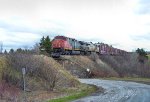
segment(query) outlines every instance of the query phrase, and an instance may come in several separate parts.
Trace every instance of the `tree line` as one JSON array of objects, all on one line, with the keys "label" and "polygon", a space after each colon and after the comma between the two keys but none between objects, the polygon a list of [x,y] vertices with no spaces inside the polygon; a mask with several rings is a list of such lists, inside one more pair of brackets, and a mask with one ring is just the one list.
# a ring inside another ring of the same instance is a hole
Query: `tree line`
[{"label": "tree line", "polygon": [[[44,37],[44,35],[40,40],[40,42],[35,44],[32,49],[25,49],[19,48],[15,50],[14,49],[10,49],[10,50],[8,53],[5,49],[4,54],[11,53],[23,53],[38,54],[51,55],[52,51],[52,41],[49,36]],[[137,48],[137,50],[135,51],[139,56],[139,60],[140,62],[144,62],[144,60],[148,58],[147,56],[147,52],[142,48]]]},{"label": "tree line", "polygon": [[52,50],[51,45],[51,40],[49,36],[44,37],[44,35],[40,40],[40,42],[35,44],[32,49],[23,48],[25,49],[21,48],[19,48],[15,50],[13,49],[8,50],[10,51],[5,50],[4,53],[4,54],[8,54],[9,52],[9,54],[18,53],[24,53],[28,54],[26,53],[31,54],[38,54],[51,55]]}]

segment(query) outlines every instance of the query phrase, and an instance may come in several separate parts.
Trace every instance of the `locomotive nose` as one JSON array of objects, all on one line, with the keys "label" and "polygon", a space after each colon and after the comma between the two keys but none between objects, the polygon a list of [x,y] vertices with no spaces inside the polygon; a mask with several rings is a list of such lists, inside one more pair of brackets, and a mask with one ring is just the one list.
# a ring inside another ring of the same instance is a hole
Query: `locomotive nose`
[{"label": "locomotive nose", "polygon": [[55,48],[63,48],[65,44],[66,43],[62,40],[54,40],[52,43],[52,47]]}]

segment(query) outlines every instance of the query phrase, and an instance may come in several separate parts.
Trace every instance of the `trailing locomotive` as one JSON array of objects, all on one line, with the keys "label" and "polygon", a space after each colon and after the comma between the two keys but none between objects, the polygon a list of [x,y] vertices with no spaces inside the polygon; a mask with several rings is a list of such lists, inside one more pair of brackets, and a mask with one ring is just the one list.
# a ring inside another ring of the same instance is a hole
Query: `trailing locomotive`
[{"label": "trailing locomotive", "polygon": [[75,39],[63,36],[56,36],[52,41],[52,47],[53,51],[52,56],[55,57],[59,57],[61,55],[88,55],[92,53],[93,52],[104,55],[121,55],[126,54],[126,51],[121,50],[108,45],[109,44],[100,43],[92,44],[94,43],[90,42],[79,41]]}]

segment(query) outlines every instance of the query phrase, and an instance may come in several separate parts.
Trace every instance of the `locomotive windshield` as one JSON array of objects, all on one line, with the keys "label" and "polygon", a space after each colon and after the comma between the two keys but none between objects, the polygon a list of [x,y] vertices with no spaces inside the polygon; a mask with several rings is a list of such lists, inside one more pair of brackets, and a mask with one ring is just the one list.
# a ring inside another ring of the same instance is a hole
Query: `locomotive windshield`
[{"label": "locomotive windshield", "polygon": [[62,36],[56,36],[55,39],[66,40],[66,37]]}]

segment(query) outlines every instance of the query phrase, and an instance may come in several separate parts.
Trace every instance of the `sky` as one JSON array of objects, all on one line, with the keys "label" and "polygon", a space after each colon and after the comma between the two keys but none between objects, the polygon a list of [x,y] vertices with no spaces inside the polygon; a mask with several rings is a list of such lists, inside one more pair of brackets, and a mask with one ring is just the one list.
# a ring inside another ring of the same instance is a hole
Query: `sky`
[{"label": "sky", "polygon": [[12,48],[16,49],[21,47],[22,48],[31,48],[34,44],[39,42],[42,36],[50,36],[51,39],[58,35],[62,35],[84,41],[91,42],[103,42],[111,45],[118,48],[128,51],[133,51],[139,48],[143,48],[148,51],[150,51],[150,0],[0,0],[0,43],[3,43],[3,49],[8,50]]}]

